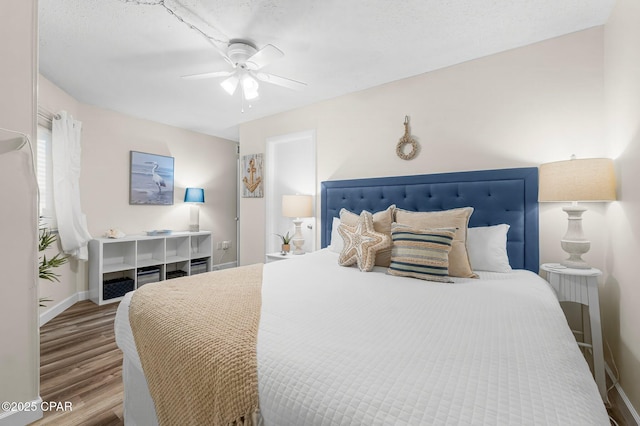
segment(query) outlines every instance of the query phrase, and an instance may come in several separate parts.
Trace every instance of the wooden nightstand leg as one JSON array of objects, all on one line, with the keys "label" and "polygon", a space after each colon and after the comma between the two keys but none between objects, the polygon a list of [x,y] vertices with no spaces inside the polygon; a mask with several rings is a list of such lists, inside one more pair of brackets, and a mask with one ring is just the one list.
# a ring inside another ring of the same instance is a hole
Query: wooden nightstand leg
[{"label": "wooden nightstand leg", "polygon": [[603,348],[602,332],[599,305],[599,299],[597,281],[596,284],[588,286],[589,296],[589,309],[592,346],[594,365],[594,377],[603,401],[607,401],[604,363]]}]

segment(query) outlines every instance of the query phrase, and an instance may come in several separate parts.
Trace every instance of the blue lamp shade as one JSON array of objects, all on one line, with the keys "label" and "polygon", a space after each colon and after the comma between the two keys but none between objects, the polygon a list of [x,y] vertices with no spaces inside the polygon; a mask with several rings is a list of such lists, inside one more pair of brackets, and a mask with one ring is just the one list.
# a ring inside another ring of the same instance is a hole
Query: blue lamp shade
[{"label": "blue lamp shade", "polygon": [[204,190],[201,188],[186,188],[184,200],[184,202],[197,203],[204,203]]}]

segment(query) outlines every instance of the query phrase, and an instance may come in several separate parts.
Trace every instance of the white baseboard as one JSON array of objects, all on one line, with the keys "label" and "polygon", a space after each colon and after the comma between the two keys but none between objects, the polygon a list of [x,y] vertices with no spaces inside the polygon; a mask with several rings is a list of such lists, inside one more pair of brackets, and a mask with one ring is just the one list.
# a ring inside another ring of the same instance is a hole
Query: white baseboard
[{"label": "white baseboard", "polygon": [[84,291],[82,292],[78,292],[69,297],[53,306],[49,309],[41,313],[39,318],[40,328],[49,321],[77,302],[88,299],[88,291]]},{"label": "white baseboard", "polygon": [[31,407],[38,407],[32,411],[6,411],[0,412],[0,426],[20,426],[27,425],[43,417],[42,404],[42,400],[39,396],[38,399],[27,404]]},{"label": "white baseboard", "polygon": [[237,262],[235,261],[231,262],[213,265],[212,270],[220,270],[224,269],[233,268],[237,267]]},{"label": "white baseboard", "polygon": [[616,378],[613,372],[606,363],[605,368],[608,375],[612,382],[615,383],[614,388],[617,395],[613,396],[616,400],[624,405],[622,408],[618,402],[617,406],[621,408],[621,413],[627,422],[629,426],[640,426],[640,416],[631,403],[620,384],[616,380]]}]

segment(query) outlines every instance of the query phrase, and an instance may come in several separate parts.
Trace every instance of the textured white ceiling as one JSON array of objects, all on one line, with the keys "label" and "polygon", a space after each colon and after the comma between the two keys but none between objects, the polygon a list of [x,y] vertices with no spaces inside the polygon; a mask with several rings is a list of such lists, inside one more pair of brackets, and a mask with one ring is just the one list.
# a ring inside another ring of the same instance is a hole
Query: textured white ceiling
[{"label": "textured white ceiling", "polygon": [[284,51],[285,56],[266,67],[264,71],[306,82],[307,88],[299,92],[261,83],[260,99],[242,113],[240,94],[230,97],[219,85],[220,79],[183,80],[180,75],[231,69],[209,42],[158,5],[145,5],[125,0],[39,0],[40,72],[79,101],[135,116],[234,140],[238,140],[238,124],[345,94],[569,33],[604,24],[616,0],[255,0],[165,0],[166,5],[219,41],[215,44],[224,49],[229,39],[248,39],[260,47],[270,43]]}]

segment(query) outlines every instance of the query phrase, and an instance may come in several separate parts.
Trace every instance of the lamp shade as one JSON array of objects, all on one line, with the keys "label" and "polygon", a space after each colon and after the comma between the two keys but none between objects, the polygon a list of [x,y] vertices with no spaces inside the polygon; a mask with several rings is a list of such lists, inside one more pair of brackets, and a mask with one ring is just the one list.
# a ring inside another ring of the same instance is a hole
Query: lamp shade
[{"label": "lamp shade", "polygon": [[233,75],[228,78],[224,80],[220,83],[223,88],[229,95],[233,95],[235,92],[240,81],[239,77],[235,75]]},{"label": "lamp shade", "polygon": [[282,202],[282,212],[283,216],[297,218],[313,216],[312,203],[312,199],[311,195],[283,195]]},{"label": "lamp shade", "polygon": [[258,89],[259,85],[258,81],[249,74],[245,74],[241,79],[241,83],[243,91],[244,96],[246,100],[251,100],[255,99],[259,97]]},{"label": "lamp shade", "polygon": [[204,197],[204,190],[201,188],[186,188],[184,200],[184,202],[197,203],[203,203],[205,202]]},{"label": "lamp shade", "polygon": [[542,164],[539,168],[539,201],[543,202],[564,201],[616,201],[616,183],[613,160],[605,158],[592,158],[590,159],[576,159]]}]

